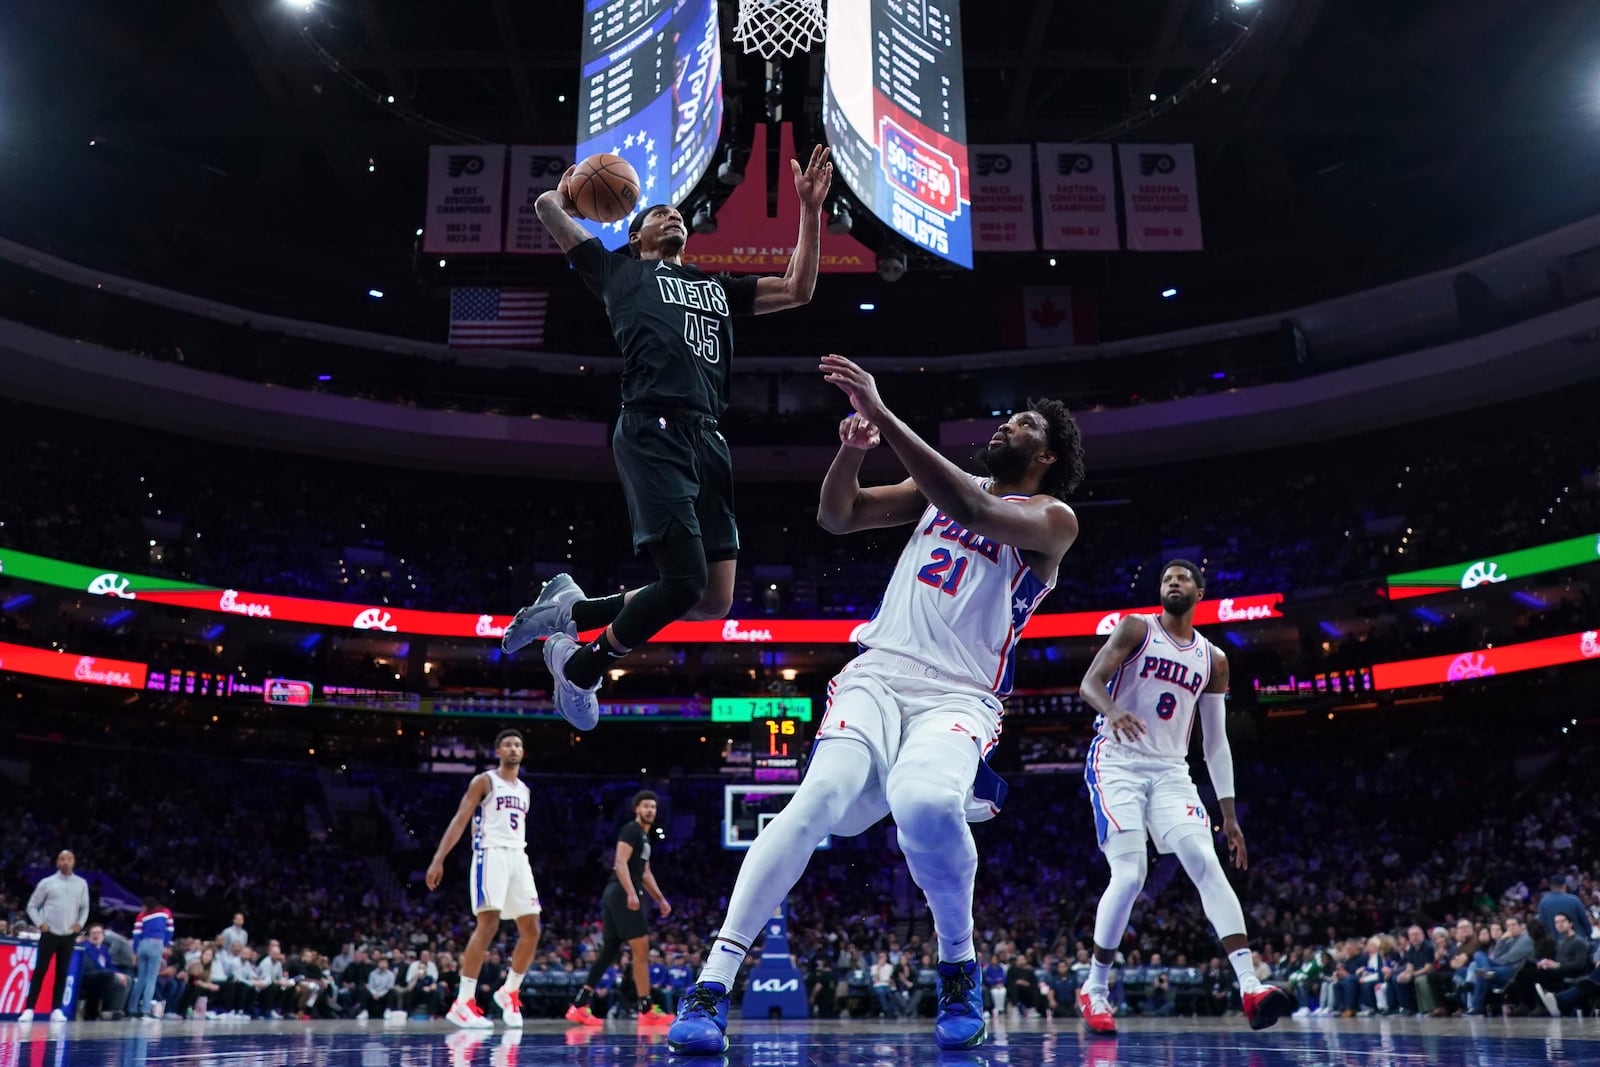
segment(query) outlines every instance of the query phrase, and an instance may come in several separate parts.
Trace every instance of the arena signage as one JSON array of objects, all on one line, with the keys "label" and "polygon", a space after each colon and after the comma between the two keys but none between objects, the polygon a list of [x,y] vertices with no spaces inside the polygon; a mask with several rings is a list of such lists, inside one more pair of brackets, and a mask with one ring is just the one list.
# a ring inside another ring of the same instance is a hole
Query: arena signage
[{"label": "arena signage", "polygon": [[1443,684],[1579,662],[1600,660],[1600,631],[1590,630],[1563,636],[1447,655],[1378,664],[1373,667],[1374,688],[1379,691],[1410,687]]},{"label": "arena signage", "polygon": [[1434,568],[1392,575],[1387,578],[1390,600],[1397,600],[1500,583],[1513,578],[1520,578],[1600,561],[1600,533],[1590,533],[1575,538]]},{"label": "arena signage", "polygon": [[0,671],[111,687],[144,689],[146,682],[147,664],[94,657],[0,642]]},{"label": "arena signage", "polygon": [[[0,547],[0,572],[8,577],[100,595],[208,612],[343,629],[367,630],[385,634],[497,640],[511,620],[511,615],[480,612],[443,612],[254,593],[79,565]],[[735,619],[672,623],[656,638],[659,643],[696,644],[846,644],[856,642],[865,620]],[[1026,638],[1105,637],[1124,614],[1160,611],[1158,605],[1082,612],[1035,615],[1027,627]],[[1283,617],[1281,592],[1201,601],[1194,616],[1197,626],[1251,622]]]}]

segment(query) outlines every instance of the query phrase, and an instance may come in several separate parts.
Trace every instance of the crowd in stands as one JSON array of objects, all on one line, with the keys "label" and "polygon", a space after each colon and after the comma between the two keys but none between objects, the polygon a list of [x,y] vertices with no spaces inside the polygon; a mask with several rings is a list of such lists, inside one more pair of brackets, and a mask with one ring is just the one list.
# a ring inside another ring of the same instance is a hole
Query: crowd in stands
[{"label": "crowd in stands", "polygon": [[[1582,833],[1582,781],[1593,747],[1508,753],[1503,739],[1441,730],[1378,749],[1351,743],[1303,751],[1291,744],[1240,747],[1241,816],[1250,840],[1250,869],[1230,871],[1245,905],[1261,977],[1292,989],[1307,1013],[1547,1011],[1544,995],[1572,994],[1555,1008],[1598,999],[1591,927],[1600,916],[1600,852]],[[326,771],[217,756],[166,769],[147,754],[84,750],[27,757],[33,782],[92,774],[97,790],[69,790],[46,816],[16,788],[0,795],[0,914],[12,934],[28,930],[26,874],[65,845],[75,849],[82,869],[102,871],[176,917],[150,999],[170,1015],[194,1017],[438,1015],[449,1005],[471,922],[465,906],[465,849],[453,855],[444,888],[429,894],[420,881],[427,854],[465,785],[464,777],[357,770],[337,777],[338,790],[362,794],[384,833],[361,835],[351,817],[333,814]],[[1081,777],[1070,773],[1016,775],[1006,814],[975,828],[982,864],[974,915],[991,1006],[1000,1013],[1067,1015],[1086,971],[1094,909],[1106,873],[1094,845]],[[789,904],[791,948],[817,1014],[896,1015],[930,1011],[934,943],[926,912],[884,825],[818,854]],[[544,934],[524,992],[533,1014],[559,1015],[599,945],[598,900],[633,780],[542,775],[529,779],[540,810],[529,843],[543,906]],[[741,854],[716,848],[722,782],[694,776],[648,782],[663,795],[653,867],[674,913],[652,923],[652,981],[667,1009],[693,976],[730,892]],[[1236,989],[1192,888],[1170,857],[1155,861],[1121,950],[1114,1000],[1124,1012],[1202,1014],[1237,1010]],[[84,987],[86,1012],[137,1011],[129,914],[97,908],[86,940],[99,977]],[[605,980],[597,1012],[634,1003],[626,956]],[[511,944],[497,943],[478,986],[485,998],[498,986]],[[1497,789],[1482,789],[1484,767],[1507,768]]]}]

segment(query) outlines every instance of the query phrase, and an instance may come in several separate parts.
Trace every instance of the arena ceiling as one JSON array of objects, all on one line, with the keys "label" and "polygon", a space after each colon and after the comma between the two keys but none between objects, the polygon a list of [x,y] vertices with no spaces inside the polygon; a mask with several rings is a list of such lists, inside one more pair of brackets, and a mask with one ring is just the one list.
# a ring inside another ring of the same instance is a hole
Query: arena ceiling
[{"label": "arena ceiling", "polygon": [[[966,0],[962,13],[971,142],[1090,139],[1131,123],[1121,137],[1196,144],[1208,249],[1204,255],[1077,254],[1052,271],[1044,254],[982,257],[971,279],[929,261],[915,267],[965,286],[1052,279],[1101,288],[1108,321],[1143,316],[1174,324],[1279,307],[1466,258],[1600,208],[1600,6],[1589,0],[1252,0]],[[576,119],[579,0],[452,0],[451,4],[349,0],[180,0],[23,2],[2,42],[7,89],[0,135],[8,160],[0,232],[157,280],[180,281],[310,314],[326,313],[315,292],[362,293],[369,284],[426,296],[440,287],[414,253],[426,145],[443,140],[430,122],[488,142],[570,142]],[[735,4],[722,0],[731,132],[763,114],[764,69],[727,42]],[[820,56],[800,56],[785,65],[785,113],[813,138],[820,99]],[[560,264],[518,262],[516,272],[553,275]],[[1182,307],[1164,306],[1155,293],[1180,285]],[[1206,69],[1232,48],[1213,85]]]}]

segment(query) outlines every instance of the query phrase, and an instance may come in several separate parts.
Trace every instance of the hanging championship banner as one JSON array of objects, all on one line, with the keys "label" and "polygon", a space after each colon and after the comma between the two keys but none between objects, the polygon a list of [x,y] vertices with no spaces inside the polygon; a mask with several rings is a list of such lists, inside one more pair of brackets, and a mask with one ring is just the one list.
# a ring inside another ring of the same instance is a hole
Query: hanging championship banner
[{"label": "hanging championship banner", "polygon": [[502,249],[505,147],[498,145],[431,146],[426,214],[422,249],[428,253],[496,253]]},{"label": "hanging championship banner", "polygon": [[534,205],[539,195],[556,187],[561,176],[573,162],[573,149],[569,146],[542,145],[538,146],[515,145],[510,148],[510,171],[504,252],[516,254],[560,254],[560,247],[537,217]]},{"label": "hanging championship banner", "polygon": [[1032,146],[1028,144],[974,145],[969,148],[973,217],[973,247],[975,251],[1034,251],[1037,247],[1034,230],[1034,203],[1032,173]]},{"label": "hanging championship banner", "polygon": [[1196,175],[1192,145],[1123,145],[1118,146],[1122,178],[1128,249],[1135,251],[1197,251],[1203,248]]},{"label": "hanging championship banner", "polygon": [[1042,248],[1050,250],[1116,250],[1120,248],[1115,201],[1115,178],[1111,146],[1103,144],[1038,144],[1037,149],[1037,168],[1042,225]]}]

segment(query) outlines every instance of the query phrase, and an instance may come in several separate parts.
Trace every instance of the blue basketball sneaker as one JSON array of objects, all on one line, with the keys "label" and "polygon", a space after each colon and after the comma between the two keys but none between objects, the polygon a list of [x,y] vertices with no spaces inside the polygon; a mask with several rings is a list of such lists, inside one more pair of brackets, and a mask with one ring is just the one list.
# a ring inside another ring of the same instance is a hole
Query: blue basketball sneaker
[{"label": "blue basketball sneaker", "polygon": [[983,1043],[987,1036],[987,1029],[983,1017],[980,973],[976,959],[958,963],[938,962],[938,1011],[935,1026],[936,1042],[942,1050],[970,1049]]},{"label": "blue basketball sneaker", "polygon": [[676,1019],[668,1030],[667,1041],[670,1052],[691,1055],[719,1055],[728,1049],[728,1041],[725,1032],[729,1007],[729,993],[722,984],[712,982],[702,983],[698,982],[689,987],[679,1004]]}]

